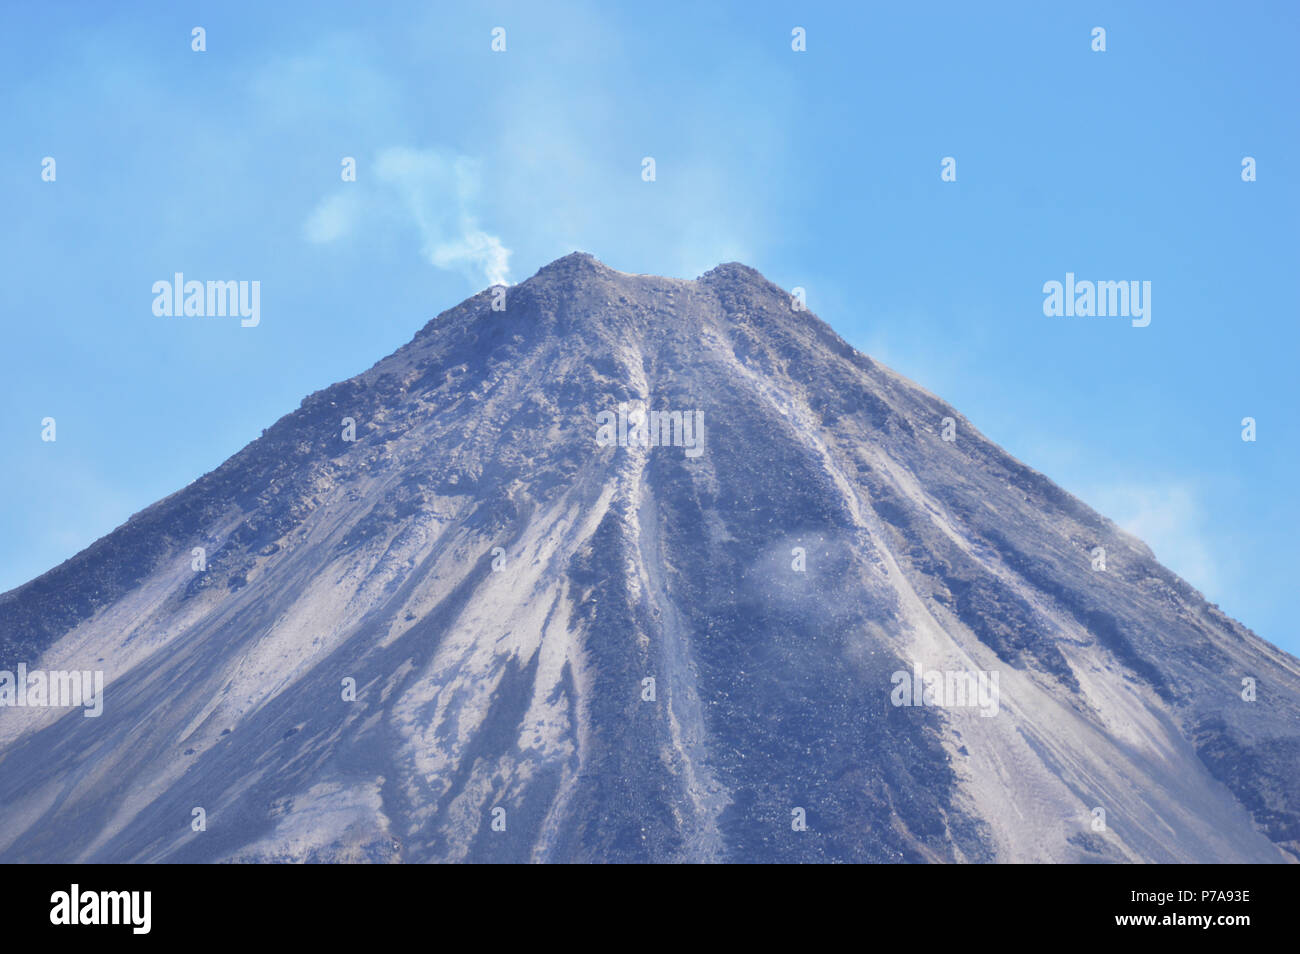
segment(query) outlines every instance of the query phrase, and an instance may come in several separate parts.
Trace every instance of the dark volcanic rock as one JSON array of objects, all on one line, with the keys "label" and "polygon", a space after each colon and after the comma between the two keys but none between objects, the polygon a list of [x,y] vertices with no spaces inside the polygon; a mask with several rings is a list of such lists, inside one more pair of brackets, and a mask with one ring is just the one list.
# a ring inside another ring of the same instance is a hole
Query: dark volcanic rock
[{"label": "dark volcanic rock", "polygon": [[[1300,854],[1300,663],[1222,615],[1113,524],[990,443],[950,406],[854,350],[752,269],[731,263],[690,282],[620,273],[575,253],[509,290],[503,312],[485,291],[434,319],[406,346],[357,377],[312,395],[232,459],[35,581],[0,597],[0,668],[105,669],[109,679],[102,718],[65,710],[0,709],[0,860],[703,861],[1287,861]],[[704,415],[704,448],[600,446],[597,416],[620,405]],[[997,707],[894,704],[895,672],[994,674]],[[191,569],[193,548],[206,550],[206,570]],[[1093,548],[1106,548],[1106,570],[1093,569]],[[190,827],[201,806],[207,830]]]}]

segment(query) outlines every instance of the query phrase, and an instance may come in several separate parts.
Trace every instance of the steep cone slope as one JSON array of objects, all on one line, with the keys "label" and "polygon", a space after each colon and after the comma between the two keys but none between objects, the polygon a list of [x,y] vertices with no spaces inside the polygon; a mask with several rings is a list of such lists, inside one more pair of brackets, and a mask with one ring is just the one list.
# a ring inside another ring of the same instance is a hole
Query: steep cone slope
[{"label": "steep cone slope", "polygon": [[[1300,663],[1216,611],[1132,537],[990,443],[951,407],[857,352],[750,268],[726,264],[693,282],[624,274],[572,254],[508,291],[504,312],[486,291],[431,321],[412,342],[362,375],[315,394],[229,461],[42,577],[0,598],[0,668],[105,669],[108,681],[101,718],[55,709],[0,709],[0,860],[441,860],[1286,861],[1300,854]],[[678,446],[601,446],[598,414],[620,406],[703,414],[703,453]],[[997,676],[996,705],[894,705],[913,669]],[[194,547],[206,549],[206,570],[192,569]]]}]

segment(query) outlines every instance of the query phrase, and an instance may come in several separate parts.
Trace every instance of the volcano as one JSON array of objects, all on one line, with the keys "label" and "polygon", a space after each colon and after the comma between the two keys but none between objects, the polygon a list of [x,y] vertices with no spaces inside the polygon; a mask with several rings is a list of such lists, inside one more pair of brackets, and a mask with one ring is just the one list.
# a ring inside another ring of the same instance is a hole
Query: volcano
[{"label": "volcano", "polygon": [[947,403],[856,351],[788,294],[745,265],[724,264],[693,281],[627,274],[573,253],[515,287],[488,289],[433,319],[409,343],[360,375],[313,394],[233,457],[41,577],[0,597],[0,670],[103,671],[102,715],[38,705],[0,707],[0,861],[367,862],[1280,862],[1300,860],[1300,663],[1220,612],[1133,537],[995,445]]}]

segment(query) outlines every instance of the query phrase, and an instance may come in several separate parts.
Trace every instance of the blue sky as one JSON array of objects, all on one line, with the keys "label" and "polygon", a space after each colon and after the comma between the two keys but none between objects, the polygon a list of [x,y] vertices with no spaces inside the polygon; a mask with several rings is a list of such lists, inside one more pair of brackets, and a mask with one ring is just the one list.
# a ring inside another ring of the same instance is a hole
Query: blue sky
[{"label": "blue sky", "polygon": [[[809,306],[851,343],[952,402],[993,440],[1144,538],[1168,565],[1265,638],[1300,654],[1291,589],[1297,519],[1296,233],[1300,5],[1171,3],[811,4],[413,4],[150,3],[14,6],[0,40],[0,187],[4,210],[0,408],[0,591],[27,581],[221,462],[312,391],[356,373],[408,340],[425,321],[505,274],[511,282],[578,248],[621,270],[693,277],[723,261],[743,260],[786,288],[806,287]],[[260,280],[262,324],[154,318],[151,285],[179,271],[192,278]],[[1069,272],[1082,279],[1151,281],[1152,323],[1044,317],[1042,285]],[[357,183],[340,182],[341,157],[357,158]],[[939,181],[944,156],[957,159],[957,182]],[[1240,440],[1244,416],[1257,418],[1258,441]],[[1256,158],[1258,181],[1241,181],[1242,157]],[[45,416],[57,419],[57,442],[40,441]],[[1107,29],[1105,53],[1090,49],[1093,27]],[[506,52],[490,50],[495,26],[506,28]],[[642,157],[656,158],[656,181],[642,181]],[[791,50],[793,27],[806,29],[807,51]],[[193,27],[206,30],[206,52],[191,50]],[[56,159],[55,182],[40,178],[45,156]]]}]

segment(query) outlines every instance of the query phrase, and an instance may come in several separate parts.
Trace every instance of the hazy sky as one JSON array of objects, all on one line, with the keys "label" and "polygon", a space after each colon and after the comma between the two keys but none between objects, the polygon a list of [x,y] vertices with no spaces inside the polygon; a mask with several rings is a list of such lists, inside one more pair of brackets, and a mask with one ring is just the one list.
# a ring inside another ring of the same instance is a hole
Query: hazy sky
[{"label": "hazy sky", "polygon": [[[1300,654],[1293,600],[1297,451],[1297,108],[1300,5],[1159,3],[821,4],[475,4],[223,3],[13,5],[0,40],[3,370],[0,380],[0,591],[37,575],[227,458],[312,391],[359,372],[409,339],[428,319],[495,280],[521,281],[556,256],[583,249],[621,270],[693,277],[723,261],[743,260],[786,288],[805,287],[810,307],[853,344],[953,403],[989,437],[1146,540],[1160,559],[1261,635]],[[258,280],[261,323],[154,317],[152,285],[179,272],[198,280]],[[1080,280],[1151,281],[1151,320],[1045,317],[1043,285],[1070,272]],[[356,158],[357,182],[341,182],[342,158]],[[956,159],[956,182],[940,181],[943,157]],[[40,440],[44,417],[57,419],[57,441]],[[1257,419],[1257,442],[1240,439],[1246,416]],[[1257,182],[1242,181],[1244,156],[1256,159]],[[1106,52],[1091,49],[1096,26],[1106,28]],[[793,28],[806,30],[806,52],[792,50]],[[505,52],[492,51],[493,28],[505,28]],[[193,51],[192,28],[204,28],[206,51]],[[43,158],[55,158],[55,181],[42,181]],[[656,181],[641,178],[645,156],[655,158]]]}]

